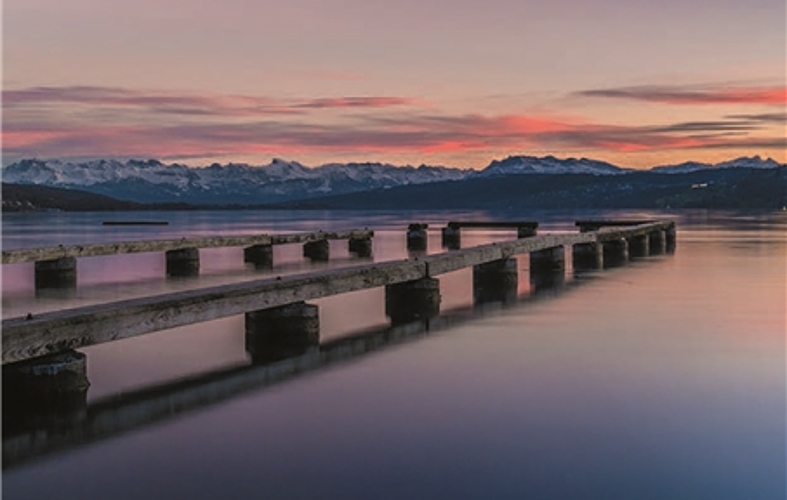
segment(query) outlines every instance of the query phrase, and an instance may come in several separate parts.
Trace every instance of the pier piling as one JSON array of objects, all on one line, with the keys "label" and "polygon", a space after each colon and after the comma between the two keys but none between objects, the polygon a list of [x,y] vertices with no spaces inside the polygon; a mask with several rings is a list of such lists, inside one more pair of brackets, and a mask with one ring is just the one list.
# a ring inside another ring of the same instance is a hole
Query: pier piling
[{"label": "pier piling", "polygon": [[616,239],[608,240],[603,242],[603,259],[604,267],[614,267],[622,265],[629,259],[629,248],[628,241],[624,238],[618,238]]},{"label": "pier piling", "polygon": [[349,252],[354,253],[359,257],[365,258],[367,257],[371,257],[372,253],[372,242],[371,238],[350,238],[348,241],[348,248]]},{"label": "pier piling", "polygon": [[529,237],[536,236],[537,232],[537,228],[538,224],[534,223],[535,224],[524,225],[517,227],[517,238],[524,238]]},{"label": "pier piling", "polygon": [[36,261],[34,266],[35,268],[35,288],[64,288],[76,286],[77,278],[77,267],[76,258],[72,257],[66,257],[50,260]]},{"label": "pier piling", "polygon": [[319,311],[318,306],[300,301],[289,305],[249,312],[245,314],[245,346],[254,363],[264,363],[283,359],[302,354],[319,344]]},{"label": "pier piling", "polygon": [[661,230],[657,230],[649,233],[649,246],[651,254],[662,254],[666,252],[666,235],[665,231]]},{"label": "pier piling", "polygon": [[572,245],[572,262],[575,270],[589,270],[602,268],[604,260],[603,245],[597,242],[581,243]]},{"label": "pier piling", "polygon": [[85,403],[87,390],[90,385],[87,375],[86,355],[72,349],[55,354],[43,356],[5,365],[2,370],[4,407],[40,411],[52,410],[57,411],[81,406]]},{"label": "pier piling", "polygon": [[442,235],[442,246],[451,250],[456,250],[461,247],[461,243],[460,228],[449,225],[441,229]]},{"label": "pier piling", "polygon": [[473,295],[475,303],[500,302],[509,303],[515,301],[517,297],[518,279],[517,258],[508,258],[500,260],[473,266]]},{"label": "pier piling", "polygon": [[536,272],[558,270],[564,269],[565,263],[565,250],[563,246],[554,247],[536,251],[530,253],[530,267],[531,271]]},{"label": "pier piling", "polygon": [[425,251],[427,248],[427,242],[428,236],[427,234],[428,224],[422,223],[413,223],[408,226],[407,237],[407,249],[413,251]]},{"label": "pier piling", "polygon": [[198,249],[192,247],[173,250],[165,252],[166,260],[166,272],[168,276],[174,276],[178,277],[185,276],[195,276],[199,274],[200,262]]},{"label": "pier piling", "polygon": [[244,248],[244,262],[253,264],[258,269],[269,269],[273,267],[273,246],[261,244],[259,245],[254,245]]},{"label": "pier piling", "polygon": [[328,239],[322,239],[320,240],[308,242],[303,245],[303,256],[315,261],[319,261],[323,262],[329,260],[330,252],[330,245]]},{"label": "pier piling", "polygon": [[627,239],[629,250],[629,256],[632,258],[646,257],[650,255],[650,248],[649,243],[650,239],[648,234],[644,234],[631,237]]},{"label": "pier piling", "polygon": [[392,323],[402,323],[422,319],[427,319],[439,314],[439,308],[441,299],[438,279],[429,277],[416,280],[389,285],[385,286],[385,307],[386,315],[391,319]]}]

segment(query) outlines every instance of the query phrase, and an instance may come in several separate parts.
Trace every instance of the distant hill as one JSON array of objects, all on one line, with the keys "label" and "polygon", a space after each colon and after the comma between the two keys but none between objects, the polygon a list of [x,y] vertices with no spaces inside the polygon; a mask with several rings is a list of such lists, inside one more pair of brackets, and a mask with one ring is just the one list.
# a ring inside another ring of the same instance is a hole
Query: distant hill
[{"label": "distant hill", "polygon": [[84,191],[43,186],[11,184],[3,182],[2,187],[2,211],[7,212],[59,210],[68,211],[111,211],[134,210],[173,209],[194,209],[194,206],[183,204],[145,204],[118,200],[113,198]]},{"label": "distant hill", "polygon": [[349,209],[390,209],[405,208],[415,210],[467,209],[579,209],[602,208],[702,208],[735,209],[780,209],[787,206],[787,167],[768,169],[748,169],[744,168],[708,169],[667,175],[651,172],[633,172],[626,175],[554,174],[507,175],[379,190],[286,203],[278,206],[290,208]]}]

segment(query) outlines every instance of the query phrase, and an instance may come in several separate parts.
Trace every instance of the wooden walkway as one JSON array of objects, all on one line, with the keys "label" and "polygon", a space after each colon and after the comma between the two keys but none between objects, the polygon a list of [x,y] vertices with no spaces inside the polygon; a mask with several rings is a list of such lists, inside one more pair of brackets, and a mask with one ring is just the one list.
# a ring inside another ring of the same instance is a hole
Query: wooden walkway
[{"label": "wooden walkway", "polygon": [[261,245],[278,245],[296,243],[307,243],[324,240],[369,239],[374,235],[372,230],[350,230],[331,232],[316,232],[272,235],[264,234],[229,236],[218,236],[155,240],[118,242],[82,245],[60,246],[2,251],[2,264],[6,264],[108,255],[179,250],[189,248],[207,248]]},{"label": "wooden walkway", "polygon": [[408,260],[371,264],[313,272],[291,276],[260,279],[231,284],[108,303],[2,320],[3,365],[29,359],[181,326],[358,290],[419,281],[460,269],[502,261],[524,253],[535,253],[575,245],[593,245],[618,244],[631,239],[675,230],[672,221],[660,221],[626,227],[613,227],[571,234],[548,234],[491,244]]}]

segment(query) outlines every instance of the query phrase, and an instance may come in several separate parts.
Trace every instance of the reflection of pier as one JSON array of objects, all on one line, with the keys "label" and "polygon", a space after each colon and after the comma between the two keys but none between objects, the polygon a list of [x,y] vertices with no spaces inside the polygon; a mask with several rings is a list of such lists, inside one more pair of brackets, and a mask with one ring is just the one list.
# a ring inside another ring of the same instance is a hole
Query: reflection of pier
[{"label": "reflection of pier", "polygon": [[572,257],[574,270],[594,269],[622,263],[629,258],[663,252],[674,244],[674,224],[670,220],[642,224],[620,225],[575,233],[532,236],[407,260],[371,264],[228,284],[8,319],[2,322],[4,399],[32,406],[49,401],[69,403],[83,398],[89,384],[86,375],[85,356],[74,349],[234,315],[245,314],[247,349],[257,363],[301,355],[319,342],[319,323],[317,307],[304,301],[353,291],[385,286],[386,314],[394,325],[433,318],[440,313],[440,291],[437,276],[468,267],[473,267],[473,295],[477,303],[498,301],[507,302],[516,297],[518,278],[516,256],[529,253],[531,280],[535,291],[562,283],[567,253]]},{"label": "reflection of pier", "polygon": [[58,286],[74,286],[76,282],[76,259],[85,257],[165,251],[166,271],[169,276],[186,276],[199,274],[199,249],[244,246],[244,261],[263,268],[273,266],[273,245],[302,243],[304,256],[317,261],[329,260],[329,240],[348,240],[349,251],[364,257],[371,256],[373,232],[368,230],[342,231],[269,235],[265,234],[220,236],[78,245],[2,251],[2,264],[35,262],[35,277],[36,287]]},{"label": "reflection of pier", "polygon": [[[252,363],[233,366],[101,399],[87,404],[84,397],[56,407],[16,408],[8,404],[4,405],[3,432],[3,468],[12,468],[36,459],[88,445],[188,413],[204,409],[242,395],[281,383],[342,363],[351,362],[368,355],[472,322],[501,308],[499,303],[488,303],[471,308],[448,311],[437,317],[365,331],[320,344],[315,341],[300,353],[278,359],[252,359]],[[544,299],[541,294],[532,294],[504,307],[524,307]],[[578,280],[565,287],[555,287],[554,294],[561,294],[577,288],[588,281]],[[247,350],[254,349],[247,338]]]}]

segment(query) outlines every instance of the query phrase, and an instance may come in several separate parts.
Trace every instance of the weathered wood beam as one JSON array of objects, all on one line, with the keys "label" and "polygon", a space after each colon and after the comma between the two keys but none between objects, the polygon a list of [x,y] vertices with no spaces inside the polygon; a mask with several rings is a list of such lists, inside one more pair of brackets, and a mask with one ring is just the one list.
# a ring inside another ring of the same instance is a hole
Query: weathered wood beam
[{"label": "weathered wood beam", "polygon": [[3,352],[1,360],[4,364],[76,348],[112,341],[185,325],[332,295],[419,279],[426,277],[426,264],[418,261],[396,261],[385,263],[321,271],[298,275],[255,280],[114,302],[3,320],[2,325]]},{"label": "weathered wood beam", "polygon": [[116,242],[95,244],[47,247],[15,250],[7,250],[2,252],[2,263],[7,264],[58,259],[69,257],[86,257],[117,254],[138,253],[176,250],[186,248],[207,248],[264,245],[275,245],[306,242],[330,239],[371,238],[374,232],[370,230],[351,230],[347,231],[319,232],[273,235],[262,234],[252,235],[223,236],[137,241]]}]

